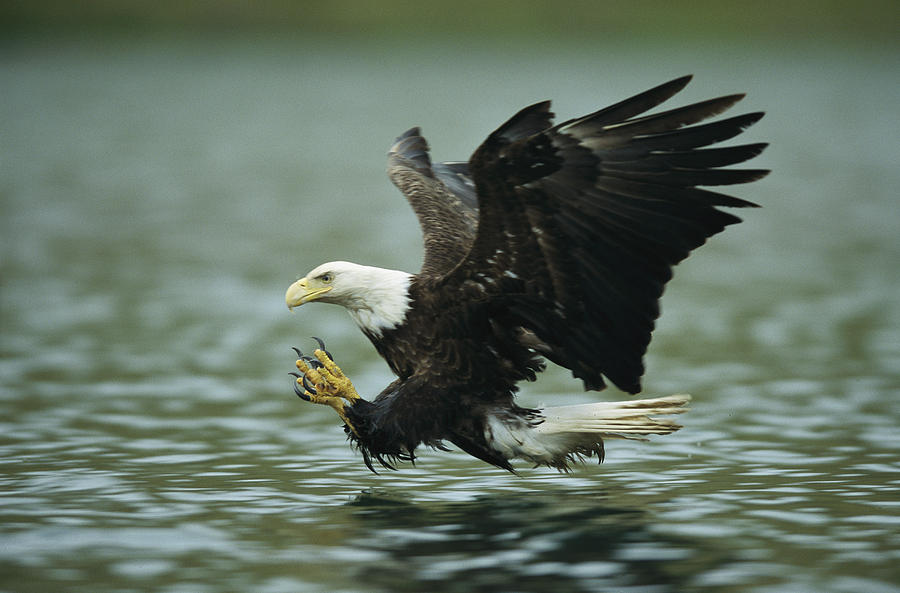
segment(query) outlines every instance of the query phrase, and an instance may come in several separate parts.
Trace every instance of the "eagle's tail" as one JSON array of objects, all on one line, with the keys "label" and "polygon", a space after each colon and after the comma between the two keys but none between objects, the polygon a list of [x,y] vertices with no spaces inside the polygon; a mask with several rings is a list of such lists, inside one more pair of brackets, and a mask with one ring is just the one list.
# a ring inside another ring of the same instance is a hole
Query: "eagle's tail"
[{"label": "eagle's tail", "polygon": [[584,434],[590,438],[620,438],[645,440],[648,435],[657,434],[668,434],[679,430],[682,426],[669,418],[657,418],[656,415],[667,415],[685,413],[691,397],[685,394],[648,399],[641,399],[543,408],[544,422],[534,428],[537,432],[547,435],[568,435]]},{"label": "eagle's tail", "polygon": [[[536,410],[538,416],[527,419],[501,414],[488,416],[485,437],[494,457],[505,460],[520,458],[539,465],[547,465],[564,471],[568,469],[570,462],[595,455],[602,461],[604,456],[604,439],[615,438],[646,440],[649,435],[657,434],[662,435],[677,431],[682,426],[669,418],[661,418],[656,416],[685,413],[691,398],[687,395],[673,395],[665,397],[553,407]],[[508,464],[497,464],[510,469]]]},{"label": "eagle's tail", "polygon": [[690,395],[673,395],[665,397],[544,408],[542,412],[545,421],[534,427],[536,439],[543,446],[542,455],[522,455],[538,464],[551,466],[563,471],[568,470],[571,461],[594,455],[602,462],[604,457],[604,440],[615,438],[646,440],[648,436],[669,434],[681,428],[673,419],[661,416],[684,413],[690,400]]}]

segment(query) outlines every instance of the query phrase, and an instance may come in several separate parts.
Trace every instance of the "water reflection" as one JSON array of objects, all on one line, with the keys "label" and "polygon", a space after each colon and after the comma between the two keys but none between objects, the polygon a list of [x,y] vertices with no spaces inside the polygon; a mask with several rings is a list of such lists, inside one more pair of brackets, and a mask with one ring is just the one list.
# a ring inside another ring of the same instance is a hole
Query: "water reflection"
[{"label": "water reflection", "polygon": [[409,502],[401,497],[376,490],[363,493],[343,509],[357,524],[356,545],[382,553],[382,557],[353,571],[358,582],[376,585],[386,591],[440,591],[445,592],[512,590],[519,591],[596,591],[611,587],[622,590],[682,591],[697,574],[720,561],[720,555],[690,542],[660,536],[646,527],[653,517],[642,509],[610,506],[603,491],[561,490],[551,492],[497,493],[462,502],[425,504]]}]

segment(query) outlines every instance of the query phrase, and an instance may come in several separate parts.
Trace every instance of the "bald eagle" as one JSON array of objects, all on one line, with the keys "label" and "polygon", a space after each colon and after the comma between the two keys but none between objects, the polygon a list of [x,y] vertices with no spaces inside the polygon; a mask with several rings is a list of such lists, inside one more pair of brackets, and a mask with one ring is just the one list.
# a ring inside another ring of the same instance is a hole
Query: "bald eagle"
[{"label": "bald eagle", "polygon": [[290,309],[314,301],[344,306],[398,378],[371,401],[361,397],[322,345],[311,357],[298,354],[295,390],[303,399],[335,408],[370,470],[374,461],[393,469],[398,461],[413,461],[419,444],[441,449],[447,441],[485,462],[512,471],[512,458],[566,470],[571,462],[595,454],[603,461],[603,438],[636,438],[673,432],[681,426],[653,415],[684,412],[688,396],[541,408],[520,407],[514,400],[518,382],[535,380],[547,360],[570,370],[587,390],[602,390],[608,381],[632,395],[640,391],[644,355],[660,312],[658,302],[674,266],[708,238],[741,219],[716,207],[751,207],[757,204],[699,187],[753,182],[767,174],[767,170],[723,168],[756,157],[766,143],[706,148],[734,137],[763,116],[755,112],[698,124],[739,102],[741,94],[720,97],[653,114],[644,114],[682,90],[691,78],[686,75],[584,116],[554,124],[549,100],[526,107],[489,135],[466,162],[433,163],[418,127],[399,136],[388,153],[388,175],[414,209],[424,235],[424,261],[418,274],[336,261],[319,265],[287,289],[286,302]]}]

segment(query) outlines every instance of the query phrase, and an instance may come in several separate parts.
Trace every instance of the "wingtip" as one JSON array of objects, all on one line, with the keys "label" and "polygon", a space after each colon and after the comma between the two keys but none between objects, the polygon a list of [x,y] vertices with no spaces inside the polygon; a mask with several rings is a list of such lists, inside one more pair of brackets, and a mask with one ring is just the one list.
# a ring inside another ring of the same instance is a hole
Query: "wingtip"
[{"label": "wingtip", "polygon": [[749,123],[745,124],[748,126],[753,124],[757,122],[765,116],[765,112],[759,111],[751,112],[744,115],[744,116]]},{"label": "wingtip", "polygon": [[746,93],[732,93],[734,94],[725,95],[719,99],[724,103],[728,103],[729,106],[732,106],[742,100],[746,97]]},{"label": "wingtip", "polygon": [[687,74],[672,80],[665,84],[679,87],[679,91],[680,90],[686,87],[692,80],[694,76],[693,74]]},{"label": "wingtip", "polygon": [[693,80],[693,74],[688,74],[671,80],[640,94],[654,94],[659,93],[665,96],[664,101],[678,93],[686,87]]},{"label": "wingtip", "polygon": [[421,135],[421,131],[419,126],[415,126],[407,130],[395,139],[395,143],[399,142],[404,139],[407,138]]}]

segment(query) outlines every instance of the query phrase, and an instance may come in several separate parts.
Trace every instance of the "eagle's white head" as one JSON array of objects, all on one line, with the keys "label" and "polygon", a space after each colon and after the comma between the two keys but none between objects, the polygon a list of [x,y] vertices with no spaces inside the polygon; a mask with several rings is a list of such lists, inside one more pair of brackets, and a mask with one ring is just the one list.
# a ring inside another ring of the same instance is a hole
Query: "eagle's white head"
[{"label": "eagle's white head", "polygon": [[403,322],[410,304],[409,287],[412,275],[405,272],[355,264],[343,261],[336,261],[323,264],[315,268],[288,288],[285,299],[289,309],[314,301],[340,305],[346,308],[354,320],[363,330],[380,337],[385,330],[394,328]]}]

